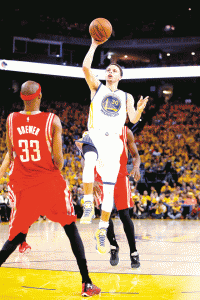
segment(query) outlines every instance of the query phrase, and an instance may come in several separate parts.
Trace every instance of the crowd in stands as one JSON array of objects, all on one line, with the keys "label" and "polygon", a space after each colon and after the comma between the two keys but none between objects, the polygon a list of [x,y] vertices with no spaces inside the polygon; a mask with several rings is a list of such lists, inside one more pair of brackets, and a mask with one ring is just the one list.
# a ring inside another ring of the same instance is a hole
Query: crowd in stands
[{"label": "crowd in stands", "polygon": [[199,115],[200,108],[192,104],[164,104],[153,118],[152,125],[145,125],[142,131],[139,135],[135,134],[135,138],[141,159],[141,179],[137,184],[133,193],[133,197],[135,204],[131,215],[141,218],[147,217],[156,218],[187,218],[189,219],[198,218],[200,207],[200,133],[199,125],[200,117]]},{"label": "crowd in stands", "polygon": [[[98,14],[107,19],[112,23],[115,32],[116,38],[121,39],[141,38],[144,37],[151,38],[167,36],[181,36],[184,34],[193,36],[198,35],[197,10],[186,7],[184,9],[179,7],[178,10],[174,9],[172,10],[170,6],[165,6],[165,13],[159,14],[157,11],[158,7],[154,9],[152,3],[144,7],[139,5],[136,10],[129,10],[125,7],[120,7],[120,13],[109,14],[105,11]],[[98,17],[95,12],[91,13],[85,13],[91,9],[83,7],[83,11],[79,6],[79,12],[77,9],[71,9],[63,10],[62,7],[56,6],[39,9],[32,7],[31,12],[27,12],[27,7],[22,7],[5,9],[1,17],[0,22],[4,25],[8,25],[11,18],[14,25],[13,29],[16,35],[21,33],[25,33],[30,35],[38,32],[42,32],[59,35],[78,37],[89,37],[88,29],[90,22],[96,17]],[[170,25],[169,22],[169,15],[170,17]]]},{"label": "crowd in stands", "polygon": [[[160,108],[153,118],[151,124],[147,123],[139,133],[134,134],[137,147],[140,155],[141,161],[140,169],[141,173],[141,178],[138,182],[130,181],[132,190],[132,198],[134,202],[134,206],[130,211],[131,217],[136,218],[153,218],[160,219],[164,218],[177,219],[183,218],[192,219],[197,219],[200,215],[200,131],[199,127],[200,119],[200,107],[193,104],[174,104],[165,103]],[[63,127],[63,141],[64,167],[62,171],[63,176],[68,182],[72,195],[73,201],[78,218],[82,216],[83,194],[81,156],[74,143],[74,141],[82,136],[83,131],[87,130],[87,120],[89,107],[76,103],[55,102],[53,106],[44,102],[42,108],[46,111],[50,111],[57,114],[61,119]],[[6,144],[5,143],[5,126],[6,118],[0,117],[0,142],[1,164],[5,155]],[[3,195],[7,193],[7,183],[9,180],[8,171],[0,181],[1,190],[0,194]],[[100,214],[99,208],[96,208],[96,217]],[[117,217],[117,213],[114,209],[112,215]],[[10,203],[6,203],[8,207]]]}]

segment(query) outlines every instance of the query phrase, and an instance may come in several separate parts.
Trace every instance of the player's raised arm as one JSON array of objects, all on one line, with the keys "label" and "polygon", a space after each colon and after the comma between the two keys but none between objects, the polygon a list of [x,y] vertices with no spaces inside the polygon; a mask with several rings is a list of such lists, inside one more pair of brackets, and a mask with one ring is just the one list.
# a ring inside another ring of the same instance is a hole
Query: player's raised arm
[{"label": "player's raised arm", "polygon": [[127,94],[127,110],[130,121],[130,122],[135,123],[137,123],[140,119],[141,115],[143,111],[146,106],[149,97],[148,96],[143,99],[142,95],[141,97],[137,104],[137,110],[135,110],[134,105],[134,99],[132,95],[131,94]]},{"label": "player's raised arm", "polygon": [[92,42],[90,47],[84,59],[82,66],[86,81],[91,91],[91,95],[94,91],[94,94],[98,88],[100,81],[96,78],[91,69],[91,67],[95,51],[98,46],[99,45],[103,43],[95,41],[92,37]]},{"label": "player's raised arm", "polygon": [[53,152],[53,157],[54,165],[60,170],[62,170],[64,162],[64,160],[62,150],[62,126],[60,120],[58,116],[55,116],[53,122],[53,136],[52,140]]}]

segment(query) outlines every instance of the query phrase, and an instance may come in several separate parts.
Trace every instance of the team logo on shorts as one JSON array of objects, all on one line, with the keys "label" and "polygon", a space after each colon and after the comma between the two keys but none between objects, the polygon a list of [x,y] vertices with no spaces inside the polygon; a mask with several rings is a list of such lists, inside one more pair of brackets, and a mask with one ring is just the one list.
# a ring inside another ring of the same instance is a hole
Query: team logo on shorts
[{"label": "team logo on shorts", "polygon": [[104,114],[109,116],[114,117],[118,115],[119,115],[119,111],[121,107],[121,101],[118,97],[111,95],[106,95],[103,99],[101,104],[102,108],[101,110]]}]

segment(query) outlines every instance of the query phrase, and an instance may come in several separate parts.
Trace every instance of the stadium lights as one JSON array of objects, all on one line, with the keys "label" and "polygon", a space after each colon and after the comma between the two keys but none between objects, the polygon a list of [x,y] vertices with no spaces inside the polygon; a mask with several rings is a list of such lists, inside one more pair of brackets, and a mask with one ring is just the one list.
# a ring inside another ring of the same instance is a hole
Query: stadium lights
[{"label": "stadium lights", "polygon": [[170,90],[163,90],[163,94],[167,94],[165,95],[169,94],[167,95],[172,94],[172,91]]},{"label": "stadium lights", "polygon": [[[10,60],[0,60],[0,70],[20,72],[40,74],[60,76],[79,78],[85,78],[81,67],[70,66],[50,64],[20,61]],[[124,74],[122,79],[128,80],[135,79],[152,79],[167,78],[200,77],[200,66],[178,66],[176,67],[167,67],[131,68],[123,69],[123,74]],[[99,69],[93,69],[94,75],[100,80],[105,80],[105,70]]]}]

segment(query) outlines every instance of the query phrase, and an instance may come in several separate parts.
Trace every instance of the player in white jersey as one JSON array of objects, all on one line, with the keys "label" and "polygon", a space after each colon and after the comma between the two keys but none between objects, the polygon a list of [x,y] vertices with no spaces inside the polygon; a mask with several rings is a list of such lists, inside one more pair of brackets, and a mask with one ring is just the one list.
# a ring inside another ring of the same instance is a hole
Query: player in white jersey
[{"label": "player in white jersey", "polygon": [[[86,80],[91,92],[91,102],[88,123],[88,134],[84,136],[82,140],[85,163],[83,174],[84,196],[84,211],[81,219],[81,223],[90,223],[92,218],[93,210],[93,194],[94,168],[97,163],[97,170],[102,177],[104,197],[101,218],[99,224],[99,228],[95,234],[97,242],[97,251],[102,254],[106,252],[105,241],[106,233],[109,223],[109,219],[113,206],[113,200],[114,188],[118,174],[120,165],[120,158],[123,148],[122,142],[119,138],[126,120],[126,115],[127,111],[131,122],[135,123],[139,120],[148,100],[147,96],[144,100],[142,96],[137,104],[137,111],[134,107],[134,100],[131,94],[126,93],[118,89],[118,84],[123,74],[121,67],[116,64],[111,64],[107,67],[105,77],[107,85],[103,85],[94,75],[91,69],[94,54],[97,47],[103,43],[95,41],[92,37],[92,42],[83,62],[83,70]],[[97,152],[91,151],[90,147],[94,147]]]}]

